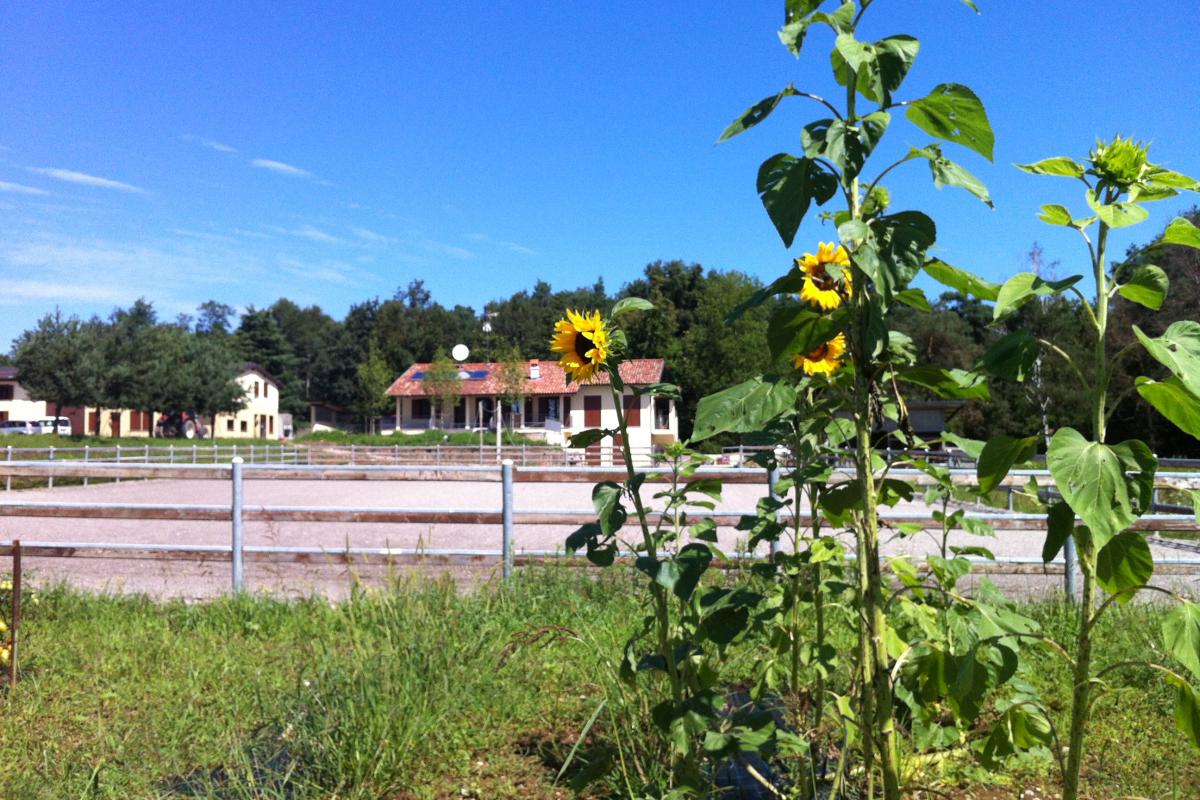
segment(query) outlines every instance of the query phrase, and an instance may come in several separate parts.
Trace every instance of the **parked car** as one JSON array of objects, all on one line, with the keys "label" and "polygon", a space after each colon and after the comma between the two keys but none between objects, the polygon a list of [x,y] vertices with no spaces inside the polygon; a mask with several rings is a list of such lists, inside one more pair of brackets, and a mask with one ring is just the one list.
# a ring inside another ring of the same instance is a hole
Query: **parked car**
[{"label": "parked car", "polygon": [[31,435],[36,432],[40,432],[40,427],[35,431],[35,423],[26,421],[6,420],[0,422],[0,435]]},{"label": "parked car", "polygon": [[45,418],[32,423],[35,429],[34,433],[51,434],[57,434],[63,436],[71,436],[73,432],[71,421],[65,417],[59,417],[55,418]]}]

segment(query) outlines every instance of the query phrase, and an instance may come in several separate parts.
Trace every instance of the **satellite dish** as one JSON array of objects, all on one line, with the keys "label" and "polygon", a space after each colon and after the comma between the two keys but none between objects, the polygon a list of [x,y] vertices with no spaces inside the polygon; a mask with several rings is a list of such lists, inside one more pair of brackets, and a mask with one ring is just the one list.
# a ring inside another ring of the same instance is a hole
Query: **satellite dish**
[{"label": "satellite dish", "polygon": [[470,352],[468,348],[465,344],[457,344],[452,348],[451,355],[457,361],[462,362],[469,356]]}]

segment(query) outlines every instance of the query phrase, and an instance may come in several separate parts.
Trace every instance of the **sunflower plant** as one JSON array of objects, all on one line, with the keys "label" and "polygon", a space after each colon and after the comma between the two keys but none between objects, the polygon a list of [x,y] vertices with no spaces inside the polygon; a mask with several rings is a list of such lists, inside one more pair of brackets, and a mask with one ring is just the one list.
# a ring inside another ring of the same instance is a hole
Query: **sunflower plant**
[{"label": "sunflower plant", "polygon": [[[650,302],[637,298],[624,298],[607,315],[570,311],[556,324],[551,346],[571,381],[606,383],[611,391],[616,427],[589,429],[572,435],[571,446],[584,448],[609,440],[620,444],[626,480],[597,482],[592,494],[597,520],[570,534],[565,545],[572,552],[583,550],[594,565],[611,568],[621,555],[632,557],[633,566],[645,579],[648,612],[626,644],[620,667],[621,676],[633,689],[648,693],[651,721],[670,751],[668,797],[703,796],[715,779],[716,765],[748,750],[770,755],[804,748],[801,741],[776,730],[769,710],[730,702],[721,684],[721,664],[730,644],[747,630],[750,614],[761,598],[750,590],[707,587],[701,580],[714,560],[729,560],[718,548],[715,522],[705,516],[720,498],[720,482],[697,473],[705,458],[681,445],[666,451],[666,470],[652,473],[639,470],[630,448],[624,401],[625,392],[678,398],[678,389],[668,384],[626,388],[620,369],[627,346],[618,322],[625,314],[653,310]],[[669,485],[653,497],[661,506],[652,510],[641,494],[650,480]]]},{"label": "sunflower plant", "polygon": [[[875,797],[877,782],[887,800],[899,798],[916,773],[902,764],[901,730],[917,706],[939,703],[954,718],[957,733],[974,729],[994,691],[1011,679],[1017,638],[1029,632],[1024,621],[989,610],[986,603],[961,597],[942,584],[938,608],[922,602],[921,578],[900,590],[904,601],[892,601],[891,585],[909,572],[901,561],[886,578],[880,557],[880,507],[913,497],[914,482],[894,474],[886,452],[878,447],[888,430],[907,447],[925,446],[910,430],[903,385],[951,399],[987,399],[986,379],[980,374],[914,363],[909,341],[887,327],[888,310],[899,303],[928,311],[928,300],[910,283],[922,269],[936,276],[967,274],[928,255],[936,240],[936,223],[920,210],[893,210],[884,179],[905,164],[925,164],[936,186],[959,187],[991,206],[985,184],[945,154],[944,143],[961,146],[991,160],[995,140],[983,104],[971,89],[956,83],[940,84],[924,97],[901,100],[899,93],[921,47],[917,39],[903,34],[870,41],[860,35],[871,0],[831,4],[817,0],[787,0],[780,40],[798,58],[820,28],[834,34],[829,60],[843,96],[831,100],[791,85],[746,109],[719,137],[724,142],[763,122],[784,102],[798,97],[819,104],[827,114],[802,127],[800,154],[779,153],[762,162],[756,183],[761,202],[786,247],[791,247],[804,219],[816,207],[828,207],[819,215],[836,228],[837,237],[794,260],[792,268],[733,312],[776,299],[766,340],[773,360],[794,370],[760,377],[719,393],[697,407],[697,432],[770,430],[777,420],[797,409],[799,381],[824,379],[838,401],[835,414],[849,419],[853,431],[844,454],[853,465],[850,475],[831,479],[820,492],[819,512],[853,534],[852,600],[857,646],[850,658],[849,695],[838,700],[838,717],[857,742],[864,797]],[[912,148],[884,168],[868,173],[869,162],[901,108],[908,122],[937,141]],[[909,625],[906,615],[946,614],[956,625]],[[973,627],[988,632],[951,641],[942,632]],[[971,679],[945,680],[948,668]],[[1012,705],[1014,718],[1025,712],[1025,705]]]},{"label": "sunflower plant", "polygon": [[[1040,220],[1077,233],[1086,245],[1095,286],[1095,297],[1087,298],[1077,287],[1083,275],[1047,282],[1032,272],[1015,275],[1000,286],[975,285],[973,292],[993,301],[997,321],[1036,297],[1075,292],[1090,324],[1093,343],[1091,363],[1079,363],[1058,345],[1020,331],[999,342],[987,358],[1005,376],[1021,380],[1039,356],[1064,359],[1091,405],[1090,432],[1061,427],[1050,439],[1045,459],[1061,500],[1048,507],[1044,560],[1049,561],[1073,541],[1082,577],[1082,599],[1073,657],[1074,685],[1069,735],[1061,766],[1065,800],[1078,798],[1089,711],[1096,694],[1105,688],[1104,677],[1115,671],[1141,667],[1158,671],[1176,690],[1176,723],[1194,746],[1200,745],[1200,606],[1149,584],[1155,565],[1145,534],[1134,527],[1139,517],[1151,510],[1157,460],[1144,441],[1107,442],[1107,424],[1120,398],[1110,401],[1109,382],[1118,362],[1139,346],[1163,366],[1166,378],[1138,377],[1131,390],[1188,435],[1200,438],[1200,321],[1178,321],[1153,338],[1134,325],[1135,343],[1112,355],[1108,354],[1109,305],[1117,296],[1155,311],[1161,307],[1169,289],[1167,273],[1150,262],[1155,252],[1174,245],[1200,249],[1200,230],[1185,218],[1174,219],[1145,257],[1133,263],[1108,263],[1110,231],[1143,222],[1150,214],[1144,204],[1186,191],[1200,192],[1200,182],[1151,162],[1146,145],[1119,136],[1098,142],[1083,161],[1058,156],[1018,167],[1027,173],[1073,179],[1082,183],[1086,216],[1076,217],[1065,205],[1042,205]],[[1184,669],[1184,675],[1155,662],[1118,663],[1096,669],[1092,662],[1092,633],[1099,619],[1113,602],[1124,603],[1145,589],[1165,593],[1180,603],[1164,620],[1162,631],[1164,648]],[[981,456],[979,478],[1001,476],[1038,437],[1023,440],[1003,439],[987,443]],[[1108,597],[1097,606],[1097,589]],[[985,471],[985,460],[999,467]]]}]

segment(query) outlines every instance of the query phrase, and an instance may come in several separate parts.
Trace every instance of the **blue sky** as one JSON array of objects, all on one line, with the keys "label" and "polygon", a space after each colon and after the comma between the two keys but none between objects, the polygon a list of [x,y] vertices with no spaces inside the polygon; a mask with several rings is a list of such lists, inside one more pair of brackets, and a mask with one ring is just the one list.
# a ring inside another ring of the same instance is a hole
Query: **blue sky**
[{"label": "blue sky", "polygon": [[[169,319],[211,297],[238,307],[267,305],[281,295],[341,316],[351,304],[422,278],[440,303],[480,305],[545,279],[562,289],[604,278],[612,290],[638,275],[650,260],[678,258],[770,278],[831,231],[810,218],[791,253],[784,249],[753,192],[758,163],[776,151],[798,151],[798,129],[822,109],[795,98],[756,130],[716,147],[715,139],[736,113],[788,83],[827,94],[829,35],[815,34],[798,62],[777,41],[783,2],[227,3],[218,8],[170,3],[15,2],[0,7],[0,341],[5,344],[54,306],[85,317],[146,296]],[[1200,177],[1200,19],[1193,0],[1132,4],[1115,0],[981,0],[979,17],[955,0],[877,0],[860,37],[910,33],[923,47],[901,96],[917,98],[942,81],[966,83],[985,100],[997,138],[995,164],[951,145],[947,150],[988,184],[998,207],[993,211],[958,189],[934,190],[926,169],[915,164],[889,182],[897,207],[921,207],[938,221],[940,257],[998,280],[1018,270],[1032,242],[1040,241],[1063,275],[1080,271],[1084,254],[1070,234],[1035,220],[1039,204],[1060,201],[1080,211],[1082,199],[1070,182],[1019,174],[1010,164],[1058,154],[1084,155],[1096,136],[1120,132],[1151,140],[1153,160]],[[1150,221],[1114,239],[1117,248],[1147,239],[1192,200],[1179,198],[1156,204]],[[927,143],[928,138],[899,118],[889,133],[888,153]],[[916,8],[926,19],[901,19]]]}]

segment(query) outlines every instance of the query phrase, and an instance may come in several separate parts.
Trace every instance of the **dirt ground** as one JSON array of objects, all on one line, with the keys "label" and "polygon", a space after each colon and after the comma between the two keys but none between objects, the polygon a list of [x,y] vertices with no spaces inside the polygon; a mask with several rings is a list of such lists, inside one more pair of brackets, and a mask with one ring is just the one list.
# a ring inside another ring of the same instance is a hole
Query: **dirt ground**
[{"label": "dirt ground", "polygon": [[[502,485],[496,482],[415,481],[245,481],[245,504],[252,505],[499,511]],[[201,562],[139,558],[101,558],[78,555],[71,558],[26,558],[25,565],[34,582],[65,580],[77,586],[106,591],[144,592],[161,597],[203,598],[229,591],[231,566],[223,555]],[[335,548],[349,546],[500,551],[501,526],[461,524],[275,523],[245,522],[246,545],[296,545]],[[0,540],[20,539],[26,542],[105,542],[154,544],[229,545],[230,522],[23,518],[10,517],[0,520]],[[0,493],[0,501],[131,503],[229,504],[231,490],[228,481],[128,480],[124,482]],[[248,560],[245,567],[247,588],[285,595],[321,593],[336,599],[347,592],[353,575],[374,584],[388,577],[388,567],[371,565],[270,564]],[[591,512],[590,483],[519,483],[513,487],[516,512],[542,510]],[[999,557],[1038,558],[1044,534],[1036,531],[1000,531],[995,539],[955,532],[954,544],[985,546]],[[514,531],[514,551],[560,551],[573,526],[517,524]],[[765,492],[765,485],[727,484],[717,510],[750,513]],[[1001,588],[1034,594],[1053,591],[1061,585],[1061,575],[992,575]],[[908,538],[890,537],[883,547],[884,554],[908,553],[918,557],[937,550],[933,538],[920,535]],[[475,564],[419,567],[424,570],[448,569],[459,580],[487,579],[497,571],[496,558],[489,557]],[[731,554],[743,549],[744,534],[727,527],[718,531],[720,548]],[[1196,576],[1163,575],[1163,584],[1200,586]],[[1174,559],[1187,554],[1153,547],[1156,559]],[[922,503],[898,506],[897,511],[924,512]],[[393,572],[415,567],[393,566]]]}]

